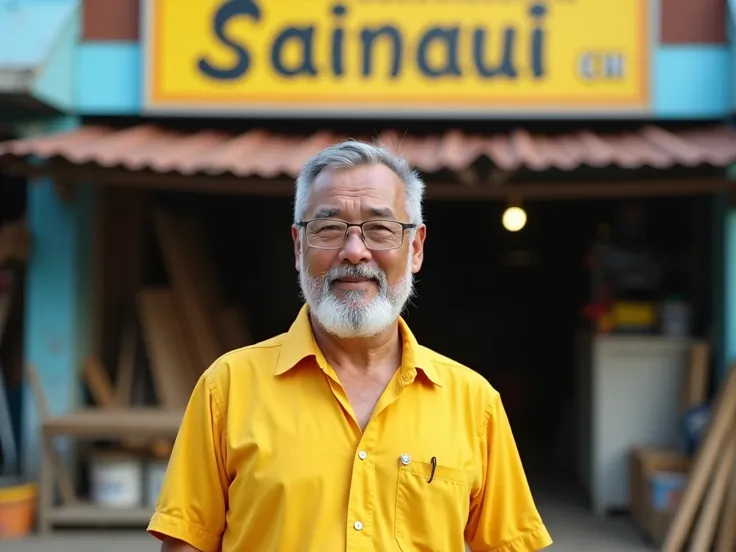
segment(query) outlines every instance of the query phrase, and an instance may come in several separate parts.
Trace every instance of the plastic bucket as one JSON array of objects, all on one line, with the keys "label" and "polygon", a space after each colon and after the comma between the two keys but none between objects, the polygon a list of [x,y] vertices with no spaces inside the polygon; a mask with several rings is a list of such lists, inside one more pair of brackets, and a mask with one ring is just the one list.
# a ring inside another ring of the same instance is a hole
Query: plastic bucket
[{"label": "plastic bucket", "polygon": [[37,500],[37,488],[35,484],[19,484],[8,486],[0,485],[0,540],[7,540],[24,537],[30,533],[35,519]]},{"label": "plastic bucket", "polygon": [[119,508],[131,508],[140,506],[142,501],[143,471],[141,458],[133,455],[110,453],[97,453],[92,456],[90,464],[91,494],[94,503],[101,506]]}]

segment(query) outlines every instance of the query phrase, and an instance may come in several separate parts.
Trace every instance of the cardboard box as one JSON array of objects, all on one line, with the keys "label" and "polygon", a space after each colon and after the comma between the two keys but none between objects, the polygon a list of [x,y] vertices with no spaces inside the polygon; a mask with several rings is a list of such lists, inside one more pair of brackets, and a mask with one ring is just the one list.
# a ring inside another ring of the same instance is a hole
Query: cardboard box
[{"label": "cardboard box", "polygon": [[641,447],[632,450],[631,455],[630,486],[630,510],[633,521],[655,545],[660,545],[664,539],[679,502],[680,495],[687,483],[687,477],[692,467],[692,460],[678,452],[672,450]]}]

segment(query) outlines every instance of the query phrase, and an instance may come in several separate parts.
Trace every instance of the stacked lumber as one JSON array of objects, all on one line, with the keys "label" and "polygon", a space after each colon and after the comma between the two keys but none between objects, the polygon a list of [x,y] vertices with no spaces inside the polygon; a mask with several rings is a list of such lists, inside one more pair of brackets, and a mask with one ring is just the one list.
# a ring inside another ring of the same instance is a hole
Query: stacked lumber
[{"label": "stacked lumber", "polygon": [[[205,369],[221,355],[229,350],[252,343],[244,317],[240,310],[228,304],[222,293],[202,228],[195,216],[163,209],[153,209],[150,213],[168,282],[164,285],[151,286],[142,284],[134,291],[134,305],[123,324],[118,346],[117,369],[113,372],[106,369],[98,357],[85,360],[83,371],[84,380],[96,407],[107,409],[118,409],[134,406],[133,392],[140,347],[145,358],[157,405],[164,410],[181,410],[185,408],[195,384]],[[166,455],[172,444],[159,442],[153,445],[156,456]],[[141,447],[141,443],[131,440],[122,444],[127,448]],[[114,384],[110,373],[115,373]]]},{"label": "stacked lumber", "polygon": [[733,552],[736,548],[736,365],[734,365],[716,398],[712,415],[706,435],[698,450],[685,490],[662,547],[662,552],[682,552],[687,544],[689,552]]}]

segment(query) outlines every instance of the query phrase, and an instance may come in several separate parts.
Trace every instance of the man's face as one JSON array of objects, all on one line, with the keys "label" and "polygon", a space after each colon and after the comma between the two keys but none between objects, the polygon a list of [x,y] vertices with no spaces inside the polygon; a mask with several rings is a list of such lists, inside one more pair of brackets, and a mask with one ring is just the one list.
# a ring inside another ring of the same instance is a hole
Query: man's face
[{"label": "man's face", "polygon": [[[294,227],[292,231],[295,247],[296,266],[303,294],[313,314],[327,331],[343,338],[369,337],[378,333],[396,320],[413,291],[413,276],[421,267],[426,229],[423,225],[417,229],[404,231],[402,247],[388,250],[370,250],[361,238],[359,228],[351,227],[344,245],[338,249],[322,249],[311,247],[307,242],[306,230]],[[402,181],[391,169],[381,164],[345,169],[323,171],[316,179],[311,190],[309,204],[303,220],[327,218],[356,224],[371,220],[385,220],[409,222],[405,206],[406,198]]]}]

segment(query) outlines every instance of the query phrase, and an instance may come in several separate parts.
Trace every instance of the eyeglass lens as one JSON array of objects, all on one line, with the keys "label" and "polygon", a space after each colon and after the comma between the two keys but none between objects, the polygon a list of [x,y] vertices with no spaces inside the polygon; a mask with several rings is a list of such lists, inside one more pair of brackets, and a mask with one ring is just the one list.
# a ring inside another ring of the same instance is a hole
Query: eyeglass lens
[{"label": "eyeglass lens", "polygon": [[[403,227],[400,222],[390,221],[368,221],[362,224],[363,239],[367,247],[373,249],[391,249],[401,247],[403,240]],[[342,247],[347,236],[348,224],[342,221],[332,220],[313,220],[306,225],[307,242],[310,246],[318,248],[338,248]]]}]

